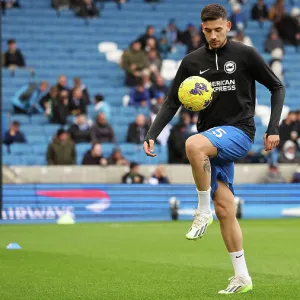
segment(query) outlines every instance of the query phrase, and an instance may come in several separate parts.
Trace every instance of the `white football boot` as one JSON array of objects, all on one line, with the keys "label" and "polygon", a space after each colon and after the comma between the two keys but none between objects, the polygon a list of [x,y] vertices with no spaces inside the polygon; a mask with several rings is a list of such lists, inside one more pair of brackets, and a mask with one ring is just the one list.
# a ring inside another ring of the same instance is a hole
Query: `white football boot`
[{"label": "white football boot", "polygon": [[189,240],[195,240],[202,237],[205,233],[207,229],[207,227],[213,223],[213,216],[211,211],[202,211],[200,212],[197,208],[194,215],[194,220],[192,225],[187,234],[186,233],[186,238]]},{"label": "white football boot", "polygon": [[252,290],[253,289],[252,280],[251,278],[247,279],[238,276],[234,276],[230,278],[229,279],[230,283],[229,284],[225,290],[222,290],[217,293],[222,294],[227,294],[242,293],[246,293]]}]

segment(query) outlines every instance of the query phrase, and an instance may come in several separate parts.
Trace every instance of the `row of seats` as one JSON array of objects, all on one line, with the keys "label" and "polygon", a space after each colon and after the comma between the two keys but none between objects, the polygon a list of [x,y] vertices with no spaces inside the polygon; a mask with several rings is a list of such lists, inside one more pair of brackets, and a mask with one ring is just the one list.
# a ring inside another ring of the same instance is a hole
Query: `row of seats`
[{"label": "row of seats", "polygon": [[[6,146],[2,145],[3,163],[6,165],[46,165],[46,156],[47,146],[44,144],[36,145],[18,144],[14,144],[10,146],[10,151]],[[111,155],[112,151],[115,147],[119,147],[123,153],[124,157],[130,161],[134,161],[140,163],[168,163],[168,150],[166,146],[156,145],[155,150],[158,155],[158,157],[153,160],[147,158],[140,145],[124,143],[124,144],[115,145],[113,144],[102,144],[102,149],[104,157],[108,158]],[[80,165],[82,161],[84,154],[91,148],[91,144],[77,144],[76,147],[77,159],[76,163]]]}]

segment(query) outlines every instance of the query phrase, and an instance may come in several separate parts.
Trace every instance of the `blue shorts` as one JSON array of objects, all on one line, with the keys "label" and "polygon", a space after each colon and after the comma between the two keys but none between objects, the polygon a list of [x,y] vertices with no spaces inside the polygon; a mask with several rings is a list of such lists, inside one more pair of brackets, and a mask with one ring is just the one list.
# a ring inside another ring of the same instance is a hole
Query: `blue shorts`
[{"label": "blue shorts", "polygon": [[231,126],[218,126],[213,128],[206,131],[200,133],[209,139],[213,145],[217,148],[218,152],[217,156],[210,160],[211,164],[211,197],[213,198],[214,194],[218,187],[217,180],[222,181],[229,187],[234,195],[233,183],[234,177],[234,161],[243,158],[251,150],[253,143],[249,136],[241,130],[235,127]]}]

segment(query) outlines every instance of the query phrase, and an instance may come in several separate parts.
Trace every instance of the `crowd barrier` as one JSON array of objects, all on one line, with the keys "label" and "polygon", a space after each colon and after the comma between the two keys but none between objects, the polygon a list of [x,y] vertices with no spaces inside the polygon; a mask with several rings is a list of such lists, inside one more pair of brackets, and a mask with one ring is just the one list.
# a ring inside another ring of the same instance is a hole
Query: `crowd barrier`
[{"label": "crowd barrier", "polygon": [[[66,212],[70,213],[77,222],[97,222],[148,221],[171,220],[169,200],[173,197],[180,201],[179,212],[179,219],[183,220],[191,219],[193,210],[197,203],[195,185],[144,185],[94,184],[19,184],[17,185],[3,185],[3,196],[2,223],[55,223],[60,216]],[[253,184],[249,185],[235,185],[235,195],[243,200],[243,218],[252,219],[277,218],[296,216],[300,216],[300,184]]]}]

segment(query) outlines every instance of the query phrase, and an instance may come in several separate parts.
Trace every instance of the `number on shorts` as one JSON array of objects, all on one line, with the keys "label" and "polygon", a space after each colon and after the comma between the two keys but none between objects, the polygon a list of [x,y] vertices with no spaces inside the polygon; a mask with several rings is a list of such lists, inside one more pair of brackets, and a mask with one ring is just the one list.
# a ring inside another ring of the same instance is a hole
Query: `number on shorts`
[{"label": "number on shorts", "polygon": [[219,128],[217,129],[212,131],[212,133],[218,138],[220,138],[224,135],[222,134],[226,134],[226,131],[221,128]]}]

